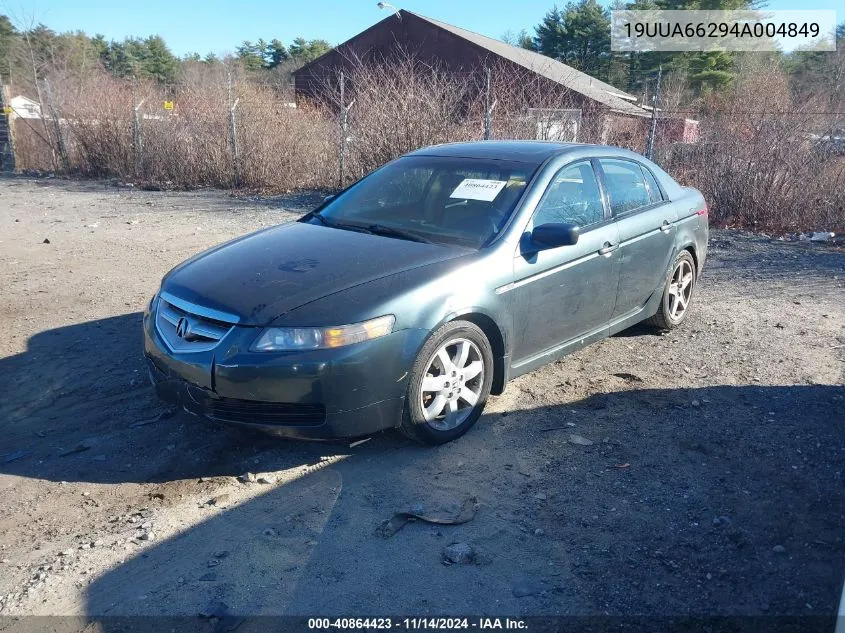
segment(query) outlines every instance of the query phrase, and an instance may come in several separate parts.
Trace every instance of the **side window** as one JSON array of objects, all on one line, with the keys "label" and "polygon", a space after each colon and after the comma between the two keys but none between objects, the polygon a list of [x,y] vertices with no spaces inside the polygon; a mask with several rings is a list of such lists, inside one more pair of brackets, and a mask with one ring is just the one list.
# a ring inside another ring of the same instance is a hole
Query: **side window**
[{"label": "side window", "polygon": [[610,202],[612,214],[616,216],[651,204],[650,196],[646,186],[642,171],[637,163],[623,160],[601,159],[600,163],[605,176],[605,182]]},{"label": "side window", "polygon": [[604,209],[596,176],[589,161],[583,161],[563,168],[553,178],[536,210],[533,222],[534,226],[549,223],[568,223],[583,227],[602,221],[604,217]]},{"label": "side window", "polygon": [[653,203],[661,202],[663,199],[660,189],[656,180],[651,171],[647,168],[641,165],[641,167],[646,183],[649,194],[650,200]]}]

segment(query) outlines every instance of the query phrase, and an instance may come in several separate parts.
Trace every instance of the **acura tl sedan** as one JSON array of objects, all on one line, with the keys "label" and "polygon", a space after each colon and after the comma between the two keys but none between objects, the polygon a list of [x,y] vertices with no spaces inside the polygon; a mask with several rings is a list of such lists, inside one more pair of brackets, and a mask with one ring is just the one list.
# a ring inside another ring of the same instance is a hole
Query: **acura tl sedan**
[{"label": "acura tl sedan", "polygon": [[144,315],[145,352],[159,397],[210,420],[247,426],[289,437],[323,439],[361,436],[394,427],[424,444],[441,444],[463,435],[479,418],[490,394],[500,394],[509,380],[646,319],[659,329],[674,329],[687,319],[696,283],[706,257],[709,209],[699,191],[681,186],[656,165],[635,153],[607,146],[513,141],[438,145],[410,153],[374,171],[300,219],[243,236],[193,257],[167,273]]}]

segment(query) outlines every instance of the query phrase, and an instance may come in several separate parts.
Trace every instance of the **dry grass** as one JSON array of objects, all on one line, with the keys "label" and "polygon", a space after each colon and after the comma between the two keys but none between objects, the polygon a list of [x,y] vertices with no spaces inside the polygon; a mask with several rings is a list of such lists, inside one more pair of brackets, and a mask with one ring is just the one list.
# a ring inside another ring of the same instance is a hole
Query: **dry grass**
[{"label": "dry grass", "polygon": [[702,142],[682,147],[664,146],[656,158],[682,182],[700,188],[711,205],[711,218],[716,224],[758,228],[779,231],[796,231],[812,229],[845,230],[845,158],[826,152],[812,141],[812,134],[826,134],[837,127],[836,115],[825,114],[825,104],[811,101],[798,102],[793,96],[784,73],[775,67],[749,66],[730,90],[705,102],[701,116]]},{"label": "dry grass", "polygon": [[[101,95],[97,100],[74,101],[60,109],[61,126],[67,147],[70,172],[87,177],[114,177],[142,184],[172,188],[190,188],[202,186],[227,187],[235,186],[258,191],[274,191],[327,186],[334,154],[335,130],[330,118],[312,108],[290,109],[286,100],[270,89],[241,83],[232,92],[232,103],[238,99],[234,112],[238,152],[236,161],[231,146],[229,92],[223,83],[194,84],[181,87],[177,93],[165,92],[153,84],[134,84],[98,74],[89,79],[85,88],[86,93]],[[30,131],[18,146],[19,166],[26,169],[53,169],[49,143]],[[164,101],[173,101],[173,110],[164,109]]]},{"label": "dry grass", "polygon": [[[236,74],[231,78],[218,71],[214,74],[193,73],[178,89],[166,92],[152,84],[136,84],[95,73],[83,84],[52,81],[71,173],[92,177],[113,177],[142,184],[174,188],[233,187],[270,193],[300,189],[333,188],[339,184],[339,77],[324,82],[324,102],[290,107],[291,96],[270,86],[255,85]],[[784,231],[818,229],[845,231],[845,159],[822,152],[810,135],[828,133],[843,123],[818,111],[842,111],[845,107],[822,96],[800,103],[793,97],[785,74],[775,66],[747,66],[733,87],[700,104],[698,112],[683,115],[701,121],[701,142],[683,145],[657,135],[655,159],[672,174],[706,194],[714,223]],[[352,60],[345,73],[346,105],[355,100],[349,111],[344,185],[408,151],[439,143],[483,138],[486,72],[454,73],[421,62],[412,55],[402,54],[383,62]],[[615,144],[644,152],[648,120],[613,116],[585,107],[576,94],[551,88],[535,75],[492,66],[493,100],[492,137],[570,140],[573,129],[569,124],[550,126],[537,109],[574,111],[579,141]],[[54,125],[38,121],[16,122],[19,168],[53,170],[61,167]],[[237,99],[235,118],[237,161],[231,144],[230,105]],[[133,104],[141,100],[135,133]],[[161,107],[166,99],[176,103],[172,113]],[[98,94],[98,99],[81,99],[83,95]]]},{"label": "dry grass", "polygon": [[351,68],[345,75],[347,83],[347,104],[352,103],[348,117],[349,133],[350,173],[358,177],[397,157],[421,147],[442,143],[478,139],[481,134],[478,121],[469,116],[468,105],[476,100],[478,92],[477,76],[450,73],[441,68],[422,63],[412,55],[400,52],[388,61],[373,61],[351,60]]}]

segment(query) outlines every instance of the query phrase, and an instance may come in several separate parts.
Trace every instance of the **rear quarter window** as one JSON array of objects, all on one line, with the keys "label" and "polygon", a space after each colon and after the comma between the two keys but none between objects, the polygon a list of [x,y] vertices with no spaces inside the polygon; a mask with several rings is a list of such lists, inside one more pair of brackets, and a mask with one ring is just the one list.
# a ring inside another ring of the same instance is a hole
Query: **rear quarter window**
[{"label": "rear quarter window", "polygon": [[651,203],[655,203],[663,201],[664,199],[659,186],[655,178],[649,169],[641,165],[640,165],[647,187]]},{"label": "rear quarter window", "polygon": [[604,176],[604,180],[610,202],[612,214],[616,216],[650,205],[652,201],[644,179],[643,172],[638,163],[626,160],[600,159],[600,163]]}]

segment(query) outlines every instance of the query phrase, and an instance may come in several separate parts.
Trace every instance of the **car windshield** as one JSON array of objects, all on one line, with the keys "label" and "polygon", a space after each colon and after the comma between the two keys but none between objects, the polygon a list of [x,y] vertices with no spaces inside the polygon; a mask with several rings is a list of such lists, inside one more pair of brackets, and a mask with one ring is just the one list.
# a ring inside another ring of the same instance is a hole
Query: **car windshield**
[{"label": "car windshield", "polygon": [[537,166],[515,161],[427,156],[410,156],[401,158],[379,169],[324,205],[305,221],[352,230],[360,230],[402,239],[481,248],[502,229],[525,190]]}]

